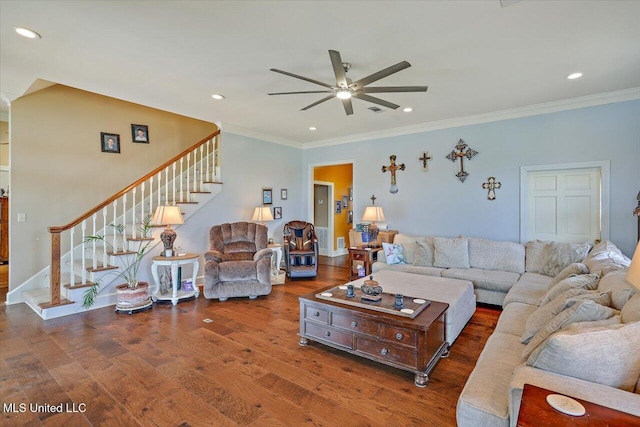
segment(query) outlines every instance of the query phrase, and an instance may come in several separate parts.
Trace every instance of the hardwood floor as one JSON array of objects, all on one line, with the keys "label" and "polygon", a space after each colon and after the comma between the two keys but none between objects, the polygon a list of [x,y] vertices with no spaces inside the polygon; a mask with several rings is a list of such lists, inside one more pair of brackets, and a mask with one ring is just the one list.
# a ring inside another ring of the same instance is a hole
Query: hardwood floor
[{"label": "hardwood floor", "polygon": [[[222,303],[201,298],[182,302],[177,305],[155,304],[152,310],[131,315],[116,314],[111,307],[44,322],[24,304],[0,307],[0,377],[2,382],[0,398],[4,406],[0,420],[2,425],[201,426],[298,426],[305,425],[320,426],[455,425],[455,409],[457,398],[486,340],[495,326],[500,311],[481,306],[453,346],[449,358],[441,360],[432,373],[430,385],[423,389],[413,386],[413,374],[363,359],[314,343],[307,347],[298,346],[299,313],[298,296],[321,287],[345,283],[348,275],[346,259],[322,259],[318,277],[312,280],[287,280],[286,284],[273,287],[271,295],[252,300],[246,298],[232,299]],[[30,404],[59,406],[75,412],[30,411]],[[16,412],[8,412],[6,404],[15,403]],[[26,412],[19,412],[21,403],[25,405]]]}]

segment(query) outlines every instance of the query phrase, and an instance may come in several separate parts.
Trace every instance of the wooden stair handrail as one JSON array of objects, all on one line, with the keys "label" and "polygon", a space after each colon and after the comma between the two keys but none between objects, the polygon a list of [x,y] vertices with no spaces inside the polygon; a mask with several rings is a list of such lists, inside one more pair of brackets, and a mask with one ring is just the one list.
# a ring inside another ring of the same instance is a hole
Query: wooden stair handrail
[{"label": "wooden stair handrail", "polygon": [[197,143],[178,154],[163,164],[136,181],[118,192],[112,196],[66,225],[60,226],[52,226],[48,228],[50,233],[60,233],[70,229],[100,210],[107,206],[120,197],[158,173],[181,158],[220,134],[220,128]]}]

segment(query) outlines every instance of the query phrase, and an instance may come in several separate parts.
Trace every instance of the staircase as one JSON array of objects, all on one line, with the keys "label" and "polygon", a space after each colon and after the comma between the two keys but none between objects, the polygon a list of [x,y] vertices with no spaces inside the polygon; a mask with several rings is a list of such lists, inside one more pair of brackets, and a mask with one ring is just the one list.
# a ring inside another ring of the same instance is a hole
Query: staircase
[{"label": "staircase", "polygon": [[[152,247],[161,243],[159,236],[163,230],[162,226],[154,227],[150,235],[142,236],[138,230],[144,218],[154,213],[159,205],[180,205],[186,224],[193,214],[221,192],[220,171],[220,131],[218,130],[149,173],[66,225],[49,227],[51,238],[51,264],[7,294],[7,304],[24,302],[45,320],[84,311],[83,302],[84,292],[95,282],[100,282],[100,288],[94,304],[89,310],[116,304],[116,288],[123,280],[113,273],[123,267],[123,257],[132,257],[131,250],[138,247],[139,240],[153,240],[145,258],[159,254]],[[115,249],[110,251],[103,247],[101,242],[84,243],[88,235],[104,235]],[[109,224],[121,224],[125,227],[127,237],[125,242],[118,238],[116,230]]]}]

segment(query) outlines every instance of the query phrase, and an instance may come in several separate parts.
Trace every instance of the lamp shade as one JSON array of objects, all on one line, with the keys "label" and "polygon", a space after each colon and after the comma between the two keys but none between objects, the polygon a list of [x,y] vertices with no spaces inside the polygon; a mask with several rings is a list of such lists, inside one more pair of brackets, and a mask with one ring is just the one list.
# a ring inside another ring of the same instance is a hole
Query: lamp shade
[{"label": "lamp shade", "polygon": [[261,207],[256,207],[251,221],[262,222],[275,220],[274,219],[270,208],[265,206],[259,206]]},{"label": "lamp shade", "polygon": [[367,206],[365,210],[362,221],[367,221],[376,222],[385,221],[385,219],[382,207],[378,206]]},{"label": "lamp shade", "polygon": [[629,283],[637,289],[640,290],[640,242],[639,242],[634,254],[631,264],[627,272],[626,279]]},{"label": "lamp shade", "polygon": [[151,223],[157,225],[176,225],[183,224],[184,222],[179,206],[164,206],[160,205],[162,206],[158,206],[151,220]]}]

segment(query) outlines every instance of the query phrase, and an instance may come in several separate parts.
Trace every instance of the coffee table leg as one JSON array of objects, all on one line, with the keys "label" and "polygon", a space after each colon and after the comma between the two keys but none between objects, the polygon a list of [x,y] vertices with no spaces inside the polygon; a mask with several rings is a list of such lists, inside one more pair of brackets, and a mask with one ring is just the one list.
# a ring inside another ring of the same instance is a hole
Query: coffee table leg
[{"label": "coffee table leg", "polygon": [[425,373],[416,373],[415,375],[414,382],[415,386],[422,388],[426,387],[429,381],[429,376]]},{"label": "coffee table leg", "polygon": [[308,339],[304,337],[300,337],[299,344],[301,346],[307,346],[309,344],[309,340]]},{"label": "coffee table leg", "polygon": [[442,353],[440,357],[443,358],[447,358],[449,356],[450,352],[450,345],[447,345],[443,352]]}]

